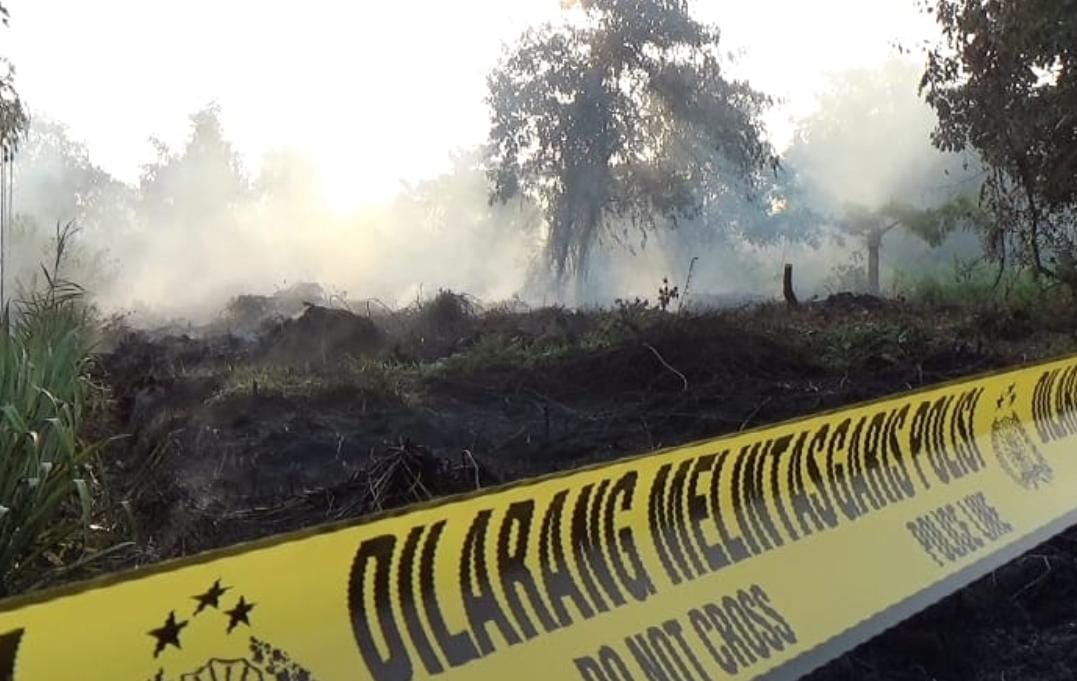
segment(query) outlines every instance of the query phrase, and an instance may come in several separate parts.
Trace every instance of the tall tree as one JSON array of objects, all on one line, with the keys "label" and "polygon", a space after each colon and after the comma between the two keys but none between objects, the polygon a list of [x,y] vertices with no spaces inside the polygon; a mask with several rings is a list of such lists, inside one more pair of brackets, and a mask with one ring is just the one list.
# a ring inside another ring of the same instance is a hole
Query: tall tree
[{"label": "tall tree", "polygon": [[769,100],[746,83],[727,78],[722,68],[718,30],[691,17],[686,0],[578,0],[564,24],[543,26],[526,32],[490,76],[488,101],[493,113],[490,141],[492,198],[504,201],[522,192],[543,208],[548,228],[547,255],[559,278],[585,275],[590,253],[604,231],[615,223],[645,231],[660,223],[695,217],[717,189],[734,186],[746,192],[754,176],[776,162],[763,137],[759,116]]},{"label": "tall tree", "polygon": [[[11,211],[12,195],[12,162],[22,136],[28,124],[28,117],[14,85],[14,68],[6,57],[0,56],[0,309],[6,304],[6,283],[7,275],[5,238],[7,229],[12,220]],[[9,17],[7,9],[0,3],[0,25],[7,26]]]},{"label": "tall tree", "polygon": [[68,276],[82,285],[92,289],[104,284],[113,273],[106,249],[122,242],[131,235],[135,197],[133,190],[93,163],[85,146],[71,136],[66,126],[44,117],[35,117],[27,129],[14,165],[16,177],[13,187],[18,200],[7,237],[10,248],[12,280],[30,286],[35,276],[40,274],[38,263],[55,249],[55,229],[58,224],[73,223],[79,235],[67,244],[65,255]]},{"label": "tall tree", "polygon": [[157,150],[157,158],[143,168],[140,184],[142,213],[151,227],[166,228],[171,225],[188,231],[209,230],[231,223],[235,206],[250,196],[250,183],[243,170],[238,154],[225,136],[220,119],[220,109],[215,103],[191,115],[191,132],[183,151],[175,152],[158,140],[152,140]]},{"label": "tall tree", "polygon": [[18,212],[48,227],[49,233],[56,222],[74,222],[83,234],[93,234],[106,231],[117,237],[130,222],[135,192],[93,162],[85,145],[72,137],[68,128],[63,124],[45,117],[36,116],[27,129],[16,164],[17,176],[15,184],[19,197]]},{"label": "tall tree", "polygon": [[[212,299],[223,296],[223,290],[230,285],[237,285],[249,271],[235,265],[235,254],[252,243],[243,238],[244,218],[253,205],[251,184],[232,145],[225,136],[216,106],[210,106],[192,115],[189,135],[184,146],[176,152],[156,139],[157,159],[145,166],[140,180],[136,215],[140,229],[122,246],[127,254],[122,259],[125,280],[138,283],[138,294],[145,299],[174,300],[189,304],[197,298]],[[178,252],[192,254],[185,258],[174,258]],[[169,267],[160,267],[161,262],[169,262]]]},{"label": "tall tree", "polygon": [[1004,264],[1010,257],[1038,274],[1054,277],[1077,289],[1077,128],[1077,0],[927,0],[921,5],[935,16],[943,37],[930,51],[920,87],[940,119],[932,139],[940,149],[955,150],[970,147],[978,152],[991,171],[984,187],[983,200],[995,217],[988,241],[990,254]]},{"label": "tall tree", "polygon": [[903,201],[891,201],[884,205],[873,209],[857,204],[847,206],[841,219],[841,226],[849,233],[864,239],[867,253],[867,266],[866,279],[868,292],[877,295],[881,292],[880,275],[880,263],[883,238],[894,229],[902,227],[932,247],[939,247],[948,235],[959,227],[977,228],[986,223],[987,219],[977,205],[966,195],[959,194],[941,204],[927,208],[919,207]]},{"label": "tall tree", "polygon": [[800,174],[805,186],[797,197],[846,233],[863,240],[867,264],[866,281],[869,292],[880,293],[880,265],[884,236],[898,228],[904,228],[932,246],[938,246],[949,231],[975,218],[967,200],[958,198],[978,190],[978,163],[964,155],[941,153],[930,144],[930,133],[936,122],[932,110],[916,95],[920,72],[912,63],[894,60],[878,68],[852,70],[835,76],[820,98],[818,110],[800,121],[784,162]]},{"label": "tall tree", "polygon": [[[0,153],[4,160],[9,160],[16,149],[19,141],[28,124],[28,117],[21,100],[14,86],[14,68],[6,57],[0,57]],[[0,22],[4,27],[8,25],[9,14],[6,8],[0,3]]]}]

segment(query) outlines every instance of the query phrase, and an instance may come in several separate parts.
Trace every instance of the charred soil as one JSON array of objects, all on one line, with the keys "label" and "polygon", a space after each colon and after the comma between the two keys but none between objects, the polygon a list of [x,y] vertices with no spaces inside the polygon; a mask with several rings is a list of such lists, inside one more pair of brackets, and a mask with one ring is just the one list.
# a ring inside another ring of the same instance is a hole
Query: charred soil
[{"label": "charred soil", "polygon": [[[136,548],[116,557],[108,569],[134,566],[436,497],[754,427],[1025,361],[1072,352],[1076,326],[1000,311],[965,312],[923,308],[861,296],[843,296],[793,309],[768,305],[713,313],[669,314],[635,303],[595,312],[507,307],[483,311],[463,296],[444,292],[428,307],[395,314],[366,307],[362,314],[308,304],[295,318],[264,324],[257,335],[127,333],[97,362],[100,380],[110,387],[112,410],[107,421],[92,424],[94,434],[127,434],[111,446],[104,461],[113,496],[126,502],[122,531],[135,537]],[[811,679],[1069,679],[1077,667],[1077,588],[1077,542],[1065,534],[813,674]]]}]

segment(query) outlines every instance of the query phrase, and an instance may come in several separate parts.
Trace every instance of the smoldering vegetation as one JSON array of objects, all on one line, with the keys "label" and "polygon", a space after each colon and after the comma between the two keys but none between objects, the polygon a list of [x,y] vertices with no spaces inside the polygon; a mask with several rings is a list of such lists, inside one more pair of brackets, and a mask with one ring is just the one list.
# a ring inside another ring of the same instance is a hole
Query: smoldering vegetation
[{"label": "smoldering vegetation", "polygon": [[[541,208],[525,198],[493,203],[483,148],[456,151],[446,173],[402,186],[395,199],[348,214],[334,213],[320,193],[318,171],[296,151],[270,154],[257,165],[237,155],[213,105],[191,115],[188,139],[174,150],[155,140],[155,159],[144,165],[138,185],[124,184],[96,165],[89,150],[59,122],[35,115],[15,167],[15,219],[8,234],[9,277],[25,290],[41,283],[37,264],[50,249],[57,225],[72,223],[78,230],[65,264],[69,278],[83,285],[104,314],[120,314],[137,326],[218,321],[259,296],[273,302],[288,298],[297,284],[318,284],[318,304],[359,309],[371,305],[396,309],[433,297],[440,288],[463,292],[488,305],[514,299],[528,304],[611,305],[616,299],[654,298],[664,278],[688,293],[679,305],[714,306],[772,299],[780,294],[783,263],[794,263],[797,292],[803,298],[867,288],[865,236],[848,220],[849,210],[875,211],[896,201],[925,208],[977,190],[978,167],[968,155],[943,154],[930,146],[933,112],[917,97],[917,67],[897,60],[881,68],[837,74],[820,96],[816,113],[799,121],[792,145],[783,151],[781,167],[755,192],[731,193],[696,216],[643,229],[613,219],[600,236],[575,290],[557,286],[543,257],[548,228]],[[978,234],[956,228],[931,244],[912,230],[898,228],[887,234],[882,250],[882,282],[888,293],[905,293],[924,277],[952,277],[956,267],[970,267],[981,254]],[[301,311],[293,300],[271,311],[288,315]]]},{"label": "smoldering vegetation", "polygon": [[16,167],[15,191],[18,201],[8,240],[11,277],[27,288],[40,283],[37,263],[50,251],[56,224],[74,223],[78,233],[66,263],[66,275],[84,286],[103,312],[127,314],[136,325],[153,325],[180,319],[199,323],[213,320],[233,299],[247,294],[272,296],[303,282],[318,282],[335,301],[374,300],[393,307],[446,285],[493,299],[508,298],[524,284],[530,243],[538,229],[533,211],[526,205],[490,206],[486,199],[485,178],[473,152],[455,156],[451,172],[405,187],[394,201],[350,215],[333,214],[320,194],[316,172],[304,157],[284,151],[267,157],[256,174],[249,174],[225,137],[214,108],[194,114],[187,146],[175,152],[158,144],[156,161],[146,165],[138,186],[124,185],[93,164],[87,148],[70,138],[62,124],[35,117]]}]

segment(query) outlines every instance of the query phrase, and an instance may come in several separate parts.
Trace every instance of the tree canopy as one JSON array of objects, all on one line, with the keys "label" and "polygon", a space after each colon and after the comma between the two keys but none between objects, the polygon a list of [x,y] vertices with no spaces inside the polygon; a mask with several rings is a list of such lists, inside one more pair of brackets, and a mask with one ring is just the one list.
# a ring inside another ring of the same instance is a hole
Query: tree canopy
[{"label": "tree canopy", "polygon": [[937,122],[933,112],[916,94],[921,71],[911,62],[892,60],[880,68],[850,70],[832,77],[829,88],[821,96],[818,111],[800,121],[784,162],[802,176],[803,187],[798,197],[812,211],[847,234],[863,239],[867,250],[867,289],[879,293],[880,252],[884,236],[901,227],[936,248],[949,233],[960,225],[971,225],[977,220],[968,197],[975,194],[979,186],[979,163],[968,154],[943,153],[932,147],[929,135]]},{"label": "tree canopy", "polygon": [[1072,279],[1069,283],[1077,286],[1077,278],[1069,275],[1077,244],[1077,90],[1077,0],[931,0],[922,4],[933,14],[942,30],[942,40],[930,52],[920,88],[940,119],[932,139],[940,149],[956,150],[968,147],[976,150],[991,170],[982,196],[996,219],[988,240],[989,252],[1004,263],[1010,255],[1039,273]]},{"label": "tree canopy", "polygon": [[243,171],[238,154],[223,133],[218,105],[211,104],[191,116],[191,134],[181,153],[174,151],[158,140],[152,140],[157,150],[157,158],[143,168],[140,184],[142,214],[156,228],[166,228],[171,224],[180,225],[187,229],[203,228],[223,221],[230,221],[232,208],[249,193],[250,183]]},{"label": "tree canopy", "polygon": [[833,75],[820,95],[817,110],[798,121],[793,141],[782,161],[800,174],[818,210],[825,212],[840,212],[846,204],[858,204],[869,209],[877,209],[895,200],[926,207],[943,201],[956,192],[968,191],[966,180],[972,180],[978,169],[975,158],[971,155],[940,152],[931,145],[930,135],[937,121],[933,111],[918,96],[917,89],[921,74],[919,67],[910,61],[894,59],[879,67],[854,69]]},{"label": "tree canopy", "polygon": [[[29,122],[27,114],[14,85],[14,68],[8,59],[0,56],[0,155],[6,160],[10,158],[17,148],[19,141]],[[0,3],[0,23],[6,27],[8,23],[9,14],[6,8]]]},{"label": "tree canopy", "polygon": [[105,228],[117,231],[130,222],[135,196],[131,189],[92,162],[85,144],[73,139],[68,128],[61,123],[46,117],[35,117],[27,129],[16,163],[19,211],[26,216],[35,216],[49,224],[73,222],[84,232],[96,232]]},{"label": "tree canopy", "polygon": [[562,25],[548,25],[526,32],[489,78],[489,104],[493,112],[489,152],[493,199],[502,201],[522,193],[544,208],[548,230],[547,257],[559,277],[586,272],[589,253],[604,231],[615,234],[633,228],[647,231],[662,220],[676,221],[697,216],[707,202],[732,189],[746,192],[755,176],[777,162],[763,136],[760,115],[769,100],[746,83],[727,78],[723,70],[718,31],[692,18],[686,0],[580,0]]}]

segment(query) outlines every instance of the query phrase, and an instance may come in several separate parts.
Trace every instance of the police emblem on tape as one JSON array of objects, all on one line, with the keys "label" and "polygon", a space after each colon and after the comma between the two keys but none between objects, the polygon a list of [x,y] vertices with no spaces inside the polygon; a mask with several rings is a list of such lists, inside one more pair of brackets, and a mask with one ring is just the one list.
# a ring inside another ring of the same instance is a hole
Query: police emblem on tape
[{"label": "police emblem on tape", "polygon": [[251,636],[248,657],[232,659],[211,658],[200,667],[174,677],[167,676],[163,669],[159,669],[151,681],[227,681],[317,681],[308,670],[292,661],[285,652]]},{"label": "police emblem on tape", "polygon": [[[191,597],[197,604],[189,618],[185,618],[174,610],[169,612],[162,625],[146,632],[151,639],[152,654],[159,666],[149,681],[317,681],[309,671],[292,660],[286,652],[250,634],[253,613],[257,604],[249,601],[245,596],[226,600],[226,596],[233,587],[223,586],[219,579],[203,593]],[[231,647],[227,639],[242,631],[247,635],[245,654],[222,657],[209,657],[193,668],[169,674],[163,666],[170,652],[183,650],[183,632],[193,626],[215,626],[222,633],[222,649]],[[206,617],[215,612],[218,617]]]},{"label": "police emblem on tape", "polygon": [[1028,490],[1034,490],[1049,483],[1053,478],[1053,470],[1045,458],[1035,445],[1013,408],[1017,398],[1015,385],[1011,384],[1008,388],[997,400],[995,416],[991,426],[991,441],[996,456],[1004,472],[1022,487]]}]

